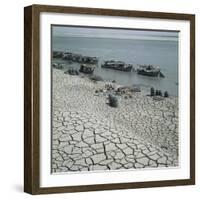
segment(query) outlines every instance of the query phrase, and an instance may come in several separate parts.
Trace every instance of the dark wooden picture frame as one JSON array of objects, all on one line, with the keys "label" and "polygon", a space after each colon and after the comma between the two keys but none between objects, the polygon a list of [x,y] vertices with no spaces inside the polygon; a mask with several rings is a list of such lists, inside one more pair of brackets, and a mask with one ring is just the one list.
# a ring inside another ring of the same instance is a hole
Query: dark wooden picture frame
[{"label": "dark wooden picture frame", "polygon": [[[108,190],[119,189],[140,188],[183,185],[190,185],[195,184],[195,16],[191,14],[163,13],[159,12],[152,12],[117,10],[89,8],[69,7],[42,5],[34,5],[25,7],[24,12],[24,191],[31,194],[61,193],[66,192],[78,192],[89,191]],[[39,53],[40,38],[39,34],[40,28],[40,12],[56,13],[87,14],[105,16],[118,16],[161,19],[182,20],[187,20],[190,24],[190,179],[154,181],[146,182],[118,183],[109,184],[91,185],[70,186],[62,187],[51,187],[41,188],[40,185],[40,104],[39,100],[40,94],[40,81],[39,77],[40,71],[40,51]]]}]

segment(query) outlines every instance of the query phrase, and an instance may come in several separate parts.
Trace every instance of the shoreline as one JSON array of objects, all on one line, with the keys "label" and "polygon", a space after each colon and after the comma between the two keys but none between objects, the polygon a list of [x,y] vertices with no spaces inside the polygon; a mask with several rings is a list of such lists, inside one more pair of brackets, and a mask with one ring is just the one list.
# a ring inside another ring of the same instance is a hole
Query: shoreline
[{"label": "shoreline", "polygon": [[146,95],[146,92],[134,92],[131,98],[126,99],[119,97],[119,108],[113,108],[106,104],[106,92],[96,94],[95,91],[105,88],[105,84],[111,84],[118,88],[120,84],[102,81],[94,82],[85,77],[64,74],[62,70],[52,69],[53,76],[52,115],[53,133],[52,168],[52,172],[82,171],[101,170],[108,170],[137,168],[166,167],[178,166],[178,97],[170,97],[160,101],[153,100],[153,98]]},{"label": "shoreline", "polygon": [[[106,68],[102,68],[100,64],[98,64],[95,69],[94,71],[94,75],[100,76],[104,77],[104,80],[110,82],[108,81],[117,80],[115,81],[122,85],[130,86],[134,84],[136,86],[143,87],[143,89],[148,90],[152,87],[156,88],[154,89],[162,90],[163,92],[168,91],[170,95],[174,97],[178,97],[178,91],[177,89],[173,90],[170,85],[169,89],[164,83],[164,86],[162,82],[165,81],[166,77],[165,78],[161,78],[148,76],[144,76],[139,74],[138,75],[136,71],[127,72]],[[59,58],[53,58],[53,62],[62,64],[64,66],[63,70],[67,70],[70,68],[79,70],[80,66],[80,63],[66,61]],[[177,82],[174,82],[174,87],[177,87]],[[133,62],[133,65],[137,65],[136,63],[134,64]]]}]

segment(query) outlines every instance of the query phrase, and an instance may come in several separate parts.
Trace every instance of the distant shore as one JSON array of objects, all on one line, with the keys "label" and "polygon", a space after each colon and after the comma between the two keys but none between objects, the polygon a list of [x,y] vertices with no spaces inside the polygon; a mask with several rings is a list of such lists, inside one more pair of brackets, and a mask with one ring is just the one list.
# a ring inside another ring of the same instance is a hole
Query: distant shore
[{"label": "distant shore", "polygon": [[[103,81],[94,82],[84,75],[74,75],[65,74],[62,70],[52,69],[53,76],[52,103],[53,108],[52,111],[52,131],[53,146],[52,155],[52,172],[81,171],[119,169],[162,167],[171,167],[178,166],[178,98],[174,97],[164,98],[158,101],[147,95],[146,91],[137,92],[133,92],[130,98],[118,97],[120,105],[116,108],[110,107],[107,103],[107,92],[105,91],[105,85],[110,84],[115,88],[120,86],[120,84]],[[95,92],[99,90],[103,92]]]}]

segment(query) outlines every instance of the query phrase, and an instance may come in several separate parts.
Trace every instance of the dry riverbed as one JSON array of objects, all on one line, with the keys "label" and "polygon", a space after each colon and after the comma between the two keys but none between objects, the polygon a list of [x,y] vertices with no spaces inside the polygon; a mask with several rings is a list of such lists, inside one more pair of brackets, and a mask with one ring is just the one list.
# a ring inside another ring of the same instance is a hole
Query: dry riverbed
[{"label": "dry riverbed", "polygon": [[[136,92],[132,94],[132,98],[127,98],[119,97],[119,104],[118,108],[113,108],[106,104],[107,101],[105,93],[95,93],[95,91],[104,88],[106,83],[102,81],[94,82],[85,77],[64,74],[62,70],[53,69],[52,108],[52,173],[62,172],[79,171],[102,170],[131,169],[147,168],[168,167],[178,166],[178,99],[174,97],[165,98],[161,101],[157,101],[143,92]],[[111,84],[117,87],[116,83]]]}]

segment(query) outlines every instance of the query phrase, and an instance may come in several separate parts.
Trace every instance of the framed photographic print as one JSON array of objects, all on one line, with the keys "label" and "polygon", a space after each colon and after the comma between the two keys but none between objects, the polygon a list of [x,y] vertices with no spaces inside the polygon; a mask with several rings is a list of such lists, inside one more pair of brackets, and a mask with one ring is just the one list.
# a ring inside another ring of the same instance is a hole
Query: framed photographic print
[{"label": "framed photographic print", "polygon": [[39,5],[33,5],[25,8],[24,17],[24,70],[25,80],[24,89],[25,93],[24,106],[24,191],[33,194],[72,192],[165,186],[190,185],[195,183],[195,16],[191,14],[185,14],[86,8]]}]

